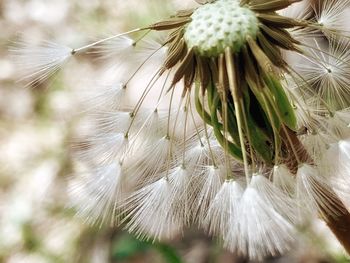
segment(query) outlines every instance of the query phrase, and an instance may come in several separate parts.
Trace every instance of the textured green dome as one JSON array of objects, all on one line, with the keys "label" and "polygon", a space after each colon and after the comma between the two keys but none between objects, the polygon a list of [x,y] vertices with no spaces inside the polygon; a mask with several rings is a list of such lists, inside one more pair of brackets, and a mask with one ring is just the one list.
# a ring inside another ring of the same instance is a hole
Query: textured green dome
[{"label": "textured green dome", "polygon": [[247,8],[239,6],[239,1],[235,0],[217,0],[216,2],[203,5],[196,10],[191,16],[192,20],[186,28],[184,38],[189,48],[194,48],[196,53],[205,56],[217,56],[222,53],[227,47],[231,47],[233,51],[238,51],[246,41],[246,36],[250,35],[250,36],[255,37],[258,30],[258,20],[254,12]]}]

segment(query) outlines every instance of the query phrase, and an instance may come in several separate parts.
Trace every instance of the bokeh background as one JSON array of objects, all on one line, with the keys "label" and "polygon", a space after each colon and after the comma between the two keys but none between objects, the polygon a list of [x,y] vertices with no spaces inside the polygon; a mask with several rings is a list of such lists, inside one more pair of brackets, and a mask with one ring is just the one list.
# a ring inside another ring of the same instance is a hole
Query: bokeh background
[{"label": "bokeh background", "polygon": [[[129,235],[121,229],[106,227],[92,227],[74,216],[74,209],[67,208],[68,201],[67,184],[74,171],[74,164],[71,157],[71,142],[78,132],[81,124],[79,112],[80,90],[88,85],[102,66],[88,56],[73,61],[53,79],[34,87],[27,87],[19,81],[21,75],[8,50],[19,38],[39,40],[48,39],[64,44],[75,47],[107,34],[121,32],[150,23],[170,14],[174,10],[188,7],[194,4],[194,0],[127,0],[0,0],[0,262],[13,263],[52,263],[66,262],[70,263],[139,262],[199,263],[203,262],[247,262],[242,259],[226,251],[222,250],[218,241],[205,236],[199,229],[189,229],[182,238],[162,243],[142,242]],[[322,222],[316,220],[304,232],[303,238],[291,253],[284,258],[272,259],[268,262],[350,262],[335,239]]]}]

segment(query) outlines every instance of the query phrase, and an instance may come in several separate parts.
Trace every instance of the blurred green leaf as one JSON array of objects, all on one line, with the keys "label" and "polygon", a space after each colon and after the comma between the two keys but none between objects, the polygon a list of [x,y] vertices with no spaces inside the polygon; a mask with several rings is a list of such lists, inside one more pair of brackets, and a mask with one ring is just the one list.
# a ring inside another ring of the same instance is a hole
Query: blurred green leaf
[{"label": "blurred green leaf", "polygon": [[112,252],[112,256],[113,260],[121,261],[125,261],[133,257],[141,255],[148,251],[152,250],[160,254],[166,263],[184,263],[180,256],[176,250],[176,249],[169,245],[162,243],[146,241],[142,241],[137,239],[129,234],[125,234],[116,240],[113,246]]},{"label": "blurred green leaf", "polygon": [[338,263],[346,263],[350,262],[350,261],[349,257],[348,257],[344,255],[337,255],[339,256],[335,256],[335,262]]},{"label": "blurred green leaf", "polygon": [[184,262],[178,254],[176,250],[172,247],[168,245],[159,243],[158,244],[154,244],[155,249],[162,255],[166,262],[171,263],[182,263]]},{"label": "blurred green leaf", "polygon": [[113,259],[118,260],[125,260],[136,255],[140,253],[143,253],[149,249],[150,247],[148,243],[140,241],[133,237],[129,235],[124,235],[115,243],[113,247],[112,254]]}]

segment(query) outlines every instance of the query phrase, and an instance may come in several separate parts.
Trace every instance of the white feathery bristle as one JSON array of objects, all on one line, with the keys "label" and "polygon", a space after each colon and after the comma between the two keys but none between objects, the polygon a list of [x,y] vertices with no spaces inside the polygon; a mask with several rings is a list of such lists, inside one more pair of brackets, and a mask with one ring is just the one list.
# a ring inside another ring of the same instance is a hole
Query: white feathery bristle
[{"label": "white feathery bristle", "polygon": [[190,115],[191,114],[189,111],[188,107],[181,106],[179,110],[176,110],[172,111],[171,117],[170,128],[170,133],[175,137],[181,139],[183,138],[184,134],[185,126],[186,128],[186,135],[190,135],[194,133],[193,126],[193,121]]},{"label": "white feathery bristle", "polygon": [[[166,133],[167,123],[167,115],[163,112],[156,111],[151,109],[140,109],[135,116],[132,111],[105,110],[96,110],[88,115],[94,123],[98,133],[106,133],[117,132],[124,133],[128,132],[133,138],[133,140],[137,140],[142,141],[142,144],[146,143],[147,139],[152,140],[152,138],[158,137]],[[136,137],[140,137],[139,139]]]},{"label": "white feathery bristle", "polygon": [[350,137],[346,140],[341,140],[330,145],[329,149],[328,149],[320,166],[319,166],[325,174],[331,178],[330,183],[332,187],[340,197],[342,197],[345,202],[350,199],[350,186],[349,182],[350,168]]},{"label": "white feathery bristle", "polygon": [[22,77],[20,81],[22,80],[27,82],[27,86],[35,84],[36,82],[40,82],[44,81],[50,77],[55,73],[61,69],[61,68],[68,60],[73,54],[73,49],[71,48],[47,41],[37,44],[31,44],[26,41],[15,43],[15,47],[9,50],[12,53],[14,60],[18,65],[19,70],[21,71]]},{"label": "white feathery bristle", "polygon": [[222,184],[220,189],[211,203],[208,210],[207,215],[203,224],[206,230],[212,235],[217,235],[225,239],[227,238],[226,236],[230,233],[228,229],[232,228],[237,217],[237,212],[240,200],[243,194],[244,190],[240,183],[236,181],[227,181]]},{"label": "white feathery bristle", "polygon": [[126,103],[126,86],[120,82],[110,84],[106,85],[98,85],[97,84],[98,88],[88,90],[83,92],[82,103],[87,107],[86,111],[95,111],[96,109],[108,111],[115,110],[122,110],[129,107]]},{"label": "white feathery bristle", "polygon": [[286,193],[290,196],[294,196],[296,189],[296,182],[295,175],[293,175],[287,167],[286,165],[282,164],[280,165],[274,166],[273,171],[273,184],[280,189],[285,193]]},{"label": "white feathery bristle", "polygon": [[326,152],[325,157],[323,161],[323,169],[328,169],[330,173],[334,173],[338,175],[348,179],[348,177],[350,173],[350,138],[347,140],[341,140],[330,145],[329,149]]},{"label": "white feathery bristle", "polygon": [[[103,72],[106,78],[111,78],[115,81],[119,81],[127,85],[126,92],[126,98],[131,105],[135,105],[140,101],[141,95],[147,86],[147,90],[142,99],[142,107],[155,107],[155,103],[157,103],[157,98],[159,97],[164,85],[168,86],[171,80],[167,76],[167,74],[159,75],[159,71],[162,67],[167,54],[166,52],[167,48],[161,43],[153,43],[149,46],[142,47],[143,41],[139,41],[132,53],[128,55],[127,59],[106,70]],[[143,88],[139,89],[141,85]],[[163,89],[163,96],[165,92]]]},{"label": "white feathery bristle", "polygon": [[[97,130],[97,132],[105,134],[106,133],[114,133],[112,132],[121,133],[126,133],[131,123],[132,119],[131,112],[123,111],[114,111],[110,110],[112,111],[96,111],[90,114],[89,115],[94,123]],[[137,125],[135,124],[135,126],[139,126]]]},{"label": "white feathery bristle", "polygon": [[143,109],[142,107],[135,117],[137,122],[140,123],[140,130],[141,128],[140,136],[143,141],[147,140],[152,141],[159,138],[164,136],[167,132],[168,116],[168,112],[160,110],[148,109]]},{"label": "white feathery bristle", "polygon": [[[321,103],[322,99],[317,93],[317,91],[313,90],[303,77],[301,77],[296,74],[288,76],[288,74],[283,82],[282,81],[284,87],[290,98],[293,103],[295,115],[296,115],[299,129],[305,128],[305,127],[309,130],[315,130],[319,127],[320,117],[328,113],[327,109],[323,105],[321,108]],[[304,60],[303,56],[299,58],[294,56],[289,59],[288,62],[297,72],[299,64],[304,63],[310,63]],[[296,54],[288,53],[287,54],[295,55]]]},{"label": "white feathery bristle", "polygon": [[195,136],[187,139],[186,143],[185,162],[186,166],[190,167],[192,170],[196,171],[198,167],[209,164],[210,162],[210,157],[208,154],[207,148],[205,147],[204,142],[200,141],[197,136]]},{"label": "white feathery bristle", "polygon": [[129,37],[125,36],[120,36],[122,37],[111,38],[95,46],[95,50],[91,53],[93,53],[97,55],[102,59],[112,59],[115,61],[114,62],[119,60],[121,61],[127,58],[128,55],[132,53],[135,46],[134,44],[134,40]]},{"label": "white feathery bristle", "polygon": [[346,12],[350,2],[349,0],[336,1],[330,0],[319,1],[319,8],[314,7],[317,22],[323,26],[324,32],[327,36],[332,35],[329,31],[330,30],[344,31],[340,33],[348,32],[348,17]]},{"label": "white feathery bristle", "polygon": [[299,137],[303,145],[311,157],[316,163],[320,163],[320,161],[322,161],[323,156],[332,140],[331,136],[321,131],[317,132],[319,133],[314,133],[306,134],[302,136]]},{"label": "white feathery bristle", "polygon": [[[209,166],[216,164],[218,166],[223,163],[224,163],[225,155],[223,148],[219,145],[218,141],[209,134],[209,139],[204,136],[198,135],[196,134],[188,139],[186,142],[186,151],[185,155],[186,159],[185,158],[186,165],[195,169],[196,167]],[[198,136],[201,136],[199,140]]]},{"label": "white feathery bristle", "polygon": [[122,168],[119,163],[116,162],[109,165],[98,167],[82,174],[82,176],[74,179],[71,183],[69,191],[73,207],[78,210],[77,214],[83,217],[90,223],[98,223],[102,224],[111,219],[111,223],[118,223],[120,215],[119,207],[125,197],[124,195],[123,176]]},{"label": "white feathery bristle", "polygon": [[336,111],[333,115],[326,118],[323,119],[325,120],[321,123],[321,127],[332,137],[334,141],[346,139],[350,137],[350,115],[344,111]]},{"label": "white feathery bristle", "polygon": [[347,128],[350,128],[350,107],[347,107],[347,108],[340,110],[336,111],[334,115],[341,121],[342,121]]},{"label": "white feathery bristle", "polygon": [[[337,216],[339,212],[339,207],[337,203],[337,198],[335,193],[331,186],[332,184],[329,179],[321,175],[319,171],[314,167],[308,164],[304,164],[299,167],[297,174],[297,200],[299,204],[299,208],[303,210],[299,212],[302,216],[306,211],[310,212],[314,214],[328,215],[332,215]],[[328,218],[325,215],[324,218]]]},{"label": "white feathery bristle", "polygon": [[142,188],[136,192],[124,203],[126,216],[125,218],[126,224],[126,229],[142,239],[169,239],[181,232],[183,226],[183,222],[179,221],[177,217],[174,217],[173,210],[173,201],[172,188],[171,183],[164,177],[153,183]]},{"label": "white feathery bristle", "polygon": [[[152,67],[157,60],[164,61],[163,57],[166,53],[167,47],[161,43],[153,40],[140,39],[136,41],[130,38],[123,36],[125,37],[112,38],[99,44],[95,52],[99,55],[102,55],[102,58],[111,60],[107,65],[104,70],[107,74],[117,74],[124,81],[129,80],[132,74],[134,74],[136,69],[142,68],[143,74],[145,73],[148,75],[153,74],[154,67]],[[148,67],[143,67],[146,63]]]},{"label": "white feathery bristle", "polygon": [[140,61],[144,61],[144,59],[151,56],[151,63],[153,59],[155,61],[161,60],[159,61],[164,61],[165,58],[167,54],[168,49],[167,45],[162,44],[167,40],[161,37],[159,39],[152,36],[151,37],[142,39],[137,42],[135,50],[135,55],[140,58],[139,59]]},{"label": "white feathery bristle", "polygon": [[[265,197],[271,194],[267,192],[260,192],[260,190],[256,188],[257,184],[256,180],[260,180],[262,179],[255,176],[250,184],[245,191],[241,199],[239,209],[237,213],[235,226],[229,230],[234,232],[229,236],[235,236],[235,239],[231,240],[227,240],[225,244],[230,250],[235,251],[244,255],[248,255],[250,259],[257,260],[261,260],[268,256],[273,256],[280,255],[289,250],[294,241],[295,230],[292,224],[277,211],[274,208],[271,203],[273,201]],[[282,202],[279,200],[272,200],[275,202]],[[269,191],[271,189],[265,189]]]},{"label": "white feathery bristle", "polygon": [[294,199],[277,187],[268,179],[264,176],[259,174],[255,174],[251,180],[250,187],[255,189],[259,194],[262,199],[265,200],[265,203],[271,206],[276,212],[282,216],[287,220],[292,223],[298,223],[297,209],[297,205]]},{"label": "white feathery bristle", "polygon": [[310,105],[314,105],[315,104],[310,104],[302,101],[302,98],[301,100],[296,102],[295,109],[295,116],[296,114],[298,128],[303,128],[305,127],[310,129],[313,130],[317,127],[318,123],[317,118],[318,116],[314,114],[313,109],[315,108],[314,107]]},{"label": "white feathery bristle", "polygon": [[83,147],[82,151],[77,153],[77,157],[88,162],[96,163],[108,163],[113,162],[117,157],[121,157],[127,148],[129,143],[128,139],[124,133],[107,133],[103,134],[96,134],[95,136],[88,139],[83,143],[78,146]]},{"label": "white feathery bristle", "polygon": [[204,166],[206,168],[215,164],[219,159],[219,158],[213,148],[215,148],[215,143],[210,144],[211,150],[210,152],[209,145],[207,139],[203,138],[199,139],[197,135],[188,138],[186,142],[185,161],[186,166],[190,167],[195,173],[199,170],[199,174]]},{"label": "white feathery bristle", "polygon": [[350,53],[349,49],[350,45],[348,41],[330,41],[330,47],[326,50],[321,50],[323,49],[319,43],[315,40],[315,43],[316,49],[309,48],[308,51],[313,58],[304,63],[299,63],[297,66],[298,70],[309,84],[315,87],[316,91],[320,96],[333,109],[344,108],[350,106],[350,88],[348,84],[350,81],[349,65],[350,61]]},{"label": "white feathery bristle", "polygon": [[340,153],[340,157],[341,161],[346,162],[349,164],[350,164],[350,138],[347,140],[343,140],[338,142],[339,146]]},{"label": "white feathery bristle", "polygon": [[171,192],[169,197],[172,201],[172,215],[175,219],[176,222],[183,222],[184,225],[189,226],[192,216],[192,205],[194,201],[195,196],[191,188],[191,179],[192,181],[191,175],[187,169],[183,166],[179,166],[174,168],[167,173],[168,178],[171,185]]},{"label": "white feathery bristle", "polygon": [[176,146],[172,145],[172,140],[166,137],[163,137],[156,140],[153,140],[152,143],[146,143],[143,148],[141,144],[133,150],[133,155],[125,159],[125,164],[127,167],[128,178],[127,179],[131,184],[140,185],[144,185],[159,179],[159,175],[160,171],[166,169],[169,164],[170,154],[171,156],[170,150],[175,150]]},{"label": "white feathery bristle", "polygon": [[209,208],[216,195],[219,191],[223,183],[224,179],[227,175],[227,168],[224,166],[217,167],[211,166],[203,166],[200,174],[195,174],[193,177],[193,191],[195,195],[195,199],[193,203],[192,208],[194,216],[200,225],[205,225],[206,217]]}]

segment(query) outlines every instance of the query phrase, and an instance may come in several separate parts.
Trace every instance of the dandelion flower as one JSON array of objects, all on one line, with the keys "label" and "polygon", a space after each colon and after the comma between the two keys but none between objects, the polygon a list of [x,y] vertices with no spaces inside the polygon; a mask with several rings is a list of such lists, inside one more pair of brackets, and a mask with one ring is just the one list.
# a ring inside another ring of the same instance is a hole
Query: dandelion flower
[{"label": "dandelion flower", "polygon": [[[347,198],[350,146],[349,79],[349,42],[346,25],[340,16],[348,6],[348,1],[313,1],[313,5],[301,0],[216,0],[199,2],[195,8],[181,11],[162,21],[107,38],[76,49],[58,49],[51,45],[49,49],[19,49],[25,63],[34,54],[38,59],[32,67],[34,79],[44,79],[70,57],[93,51],[106,60],[116,57],[118,64],[113,74],[115,85],[109,86],[90,99],[92,108],[89,114],[95,117],[96,131],[84,141],[78,155],[80,162],[85,163],[91,174],[73,188],[79,213],[97,222],[124,216],[122,221],[127,229],[141,238],[150,239],[169,239],[182,233],[184,228],[195,223],[211,234],[221,238],[225,247],[256,261],[286,253],[293,245],[298,227],[311,215],[324,220],[347,251],[350,252],[350,213],[341,198]],[[158,43],[147,40],[151,32],[169,35]],[[140,52],[148,42],[151,48],[146,52]],[[304,6],[293,10],[296,3]]]}]

